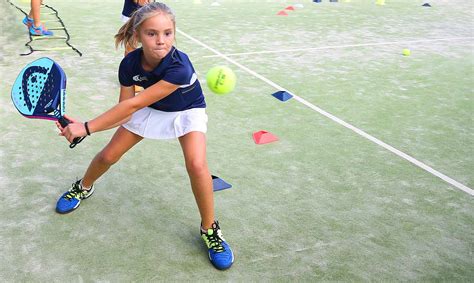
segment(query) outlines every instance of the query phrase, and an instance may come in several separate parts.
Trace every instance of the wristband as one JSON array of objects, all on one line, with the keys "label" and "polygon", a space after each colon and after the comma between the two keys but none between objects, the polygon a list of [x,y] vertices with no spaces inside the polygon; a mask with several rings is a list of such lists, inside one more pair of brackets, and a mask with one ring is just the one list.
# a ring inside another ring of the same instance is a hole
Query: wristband
[{"label": "wristband", "polygon": [[87,135],[90,136],[91,134],[89,130],[88,123],[89,122],[85,122],[84,125]]}]

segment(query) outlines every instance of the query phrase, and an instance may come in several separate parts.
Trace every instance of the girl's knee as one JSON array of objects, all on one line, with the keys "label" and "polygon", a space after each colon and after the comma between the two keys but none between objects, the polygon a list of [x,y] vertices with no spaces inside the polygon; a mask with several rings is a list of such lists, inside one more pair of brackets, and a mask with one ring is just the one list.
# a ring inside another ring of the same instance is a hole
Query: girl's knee
[{"label": "girl's knee", "polygon": [[205,160],[192,160],[186,163],[186,167],[188,172],[191,176],[197,176],[208,175],[209,173],[207,163]]},{"label": "girl's knee", "polygon": [[120,158],[121,156],[116,154],[109,150],[105,149],[101,151],[97,156],[99,162],[104,164],[111,165],[115,164]]}]

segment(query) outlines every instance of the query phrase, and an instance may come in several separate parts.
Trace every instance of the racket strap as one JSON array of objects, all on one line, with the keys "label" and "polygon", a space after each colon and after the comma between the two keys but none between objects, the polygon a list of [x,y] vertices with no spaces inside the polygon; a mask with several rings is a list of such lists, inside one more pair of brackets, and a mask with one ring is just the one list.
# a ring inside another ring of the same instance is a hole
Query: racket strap
[{"label": "racket strap", "polygon": [[72,149],[73,148],[83,140],[85,139],[85,135],[84,137],[78,137],[74,138],[73,142],[70,142],[72,143],[68,146]]}]

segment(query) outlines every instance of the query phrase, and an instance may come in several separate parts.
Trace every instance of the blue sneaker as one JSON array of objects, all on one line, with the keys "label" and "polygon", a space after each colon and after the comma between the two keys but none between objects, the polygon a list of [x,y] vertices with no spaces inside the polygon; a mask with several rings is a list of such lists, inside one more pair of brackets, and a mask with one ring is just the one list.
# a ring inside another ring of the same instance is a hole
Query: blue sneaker
[{"label": "blue sneaker", "polygon": [[81,179],[73,183],[70,190],[66,192],[58,199],[56,207],[56,212],[63,214],[71,212],[80,206],[81,200],[89,198],[93,194],[94,190],[94,186],[92,186],[90,190],[82,190]]},{"label": "blue sneaker", "polygon": [[234,261],[234,256],[232,251],[230,247],[226,242],[223,236],[217,220],[212,224],[212,228],[208,229],[207,232],[203,232],[201,228],[201,236],[205,243],[208,249],[209,258],[211,262],[217,269],[224,270],[230,268]]},{"label": "blue sneaker", "polygon": [[32,24],[29,29],[30,34],[34,36],[52,36],[53,34],[54,33],[48,30],[44,27],[44,24],[42,24],[38,27],[37,27],[33,24]]},{"label": "blue sneaker", "polygon": [[25,17],[22,22],[24,22],[22,23],[28,27],[28,29],[33,25],[34,21],[33,19],[28,16],[25,16]]}]

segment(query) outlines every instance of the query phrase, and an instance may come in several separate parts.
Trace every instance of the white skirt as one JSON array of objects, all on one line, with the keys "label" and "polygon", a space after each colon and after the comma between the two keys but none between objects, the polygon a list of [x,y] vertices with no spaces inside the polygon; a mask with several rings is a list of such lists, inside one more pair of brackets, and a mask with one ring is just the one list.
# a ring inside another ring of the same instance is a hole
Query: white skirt
[{"label": "white skirt", "polygon": [[208,118],[204,108],[194,108],[187,110],[175,112],[166,112],[153,109],[154,108],[146,107],[135,112],[129,121],[123,124],[122,126],[131,132],[145,138],[156,139],[172,139],[180,137],[194,131],[205,133],[207,132],[207,124]]}]

